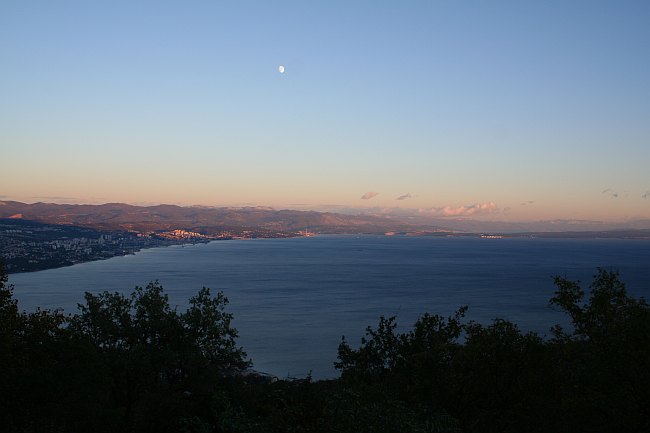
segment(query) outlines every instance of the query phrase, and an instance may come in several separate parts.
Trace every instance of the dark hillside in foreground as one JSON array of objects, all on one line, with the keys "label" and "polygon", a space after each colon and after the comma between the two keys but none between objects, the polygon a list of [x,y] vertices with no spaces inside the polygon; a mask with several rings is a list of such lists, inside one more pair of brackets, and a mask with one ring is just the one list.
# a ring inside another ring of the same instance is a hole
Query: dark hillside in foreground
[{"label": "dark hillside in foreground", "polygon": [[449,318],[424,313],[409,332],[397,334],[395,318],[380,318],[377,328],[369,327],[359,345],[343,340],[338,348],[340,379],[324,381],[278,380],[251,371],[243,349],[237,346],[225,295],[201,289],[183,313],[171,308],[162,287],[157,283],[135,289],[130,297],[119,293],[87,294],[77,314],[67,317],[56,311],[20,312],[0,263],[0,422],[5,432],[248,432],[406,432],[486,433],[553,432],[650,432],[650,306],[643,300],[630,298],[617,273],[600,270],[593,280],[588,298],[579,284],[559,277],[554,280],[557,290],[550,303],[570,317],[573,330],[555,329],[551,340],[545,340],[533,333],[523,334],[514,323],[498,319],[488,326],[464,320],[465,306]]}]

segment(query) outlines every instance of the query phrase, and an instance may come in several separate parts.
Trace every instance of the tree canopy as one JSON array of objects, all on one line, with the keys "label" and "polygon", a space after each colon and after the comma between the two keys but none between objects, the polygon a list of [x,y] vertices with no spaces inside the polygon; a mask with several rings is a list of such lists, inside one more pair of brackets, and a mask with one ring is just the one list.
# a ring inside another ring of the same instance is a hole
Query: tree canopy
[{"label": "tree canopy", "polygon": [[559,277],[553,279],[557,289],[549,304],[567,314],[571,324],[565,328],[556,325],[550,338],[522,332],[516,324],[499,318],[487,324],[466,320],[467,307],[460,307],[450,318],[424,312],[409,331],[398,333],[397,317],[380,317],[377,327],[369,327],[357,346],[343,338],[338,350],[339,379],[323,381],[269,381],[246,370],[252,364],[237,342],[225,295],[201,288],[183,313],[171,306],[162,286],[157,281],[134,289],[130,295],[116,292],[86,293],[77,313],[67,316],[56,310],[20,311],[4,269],[0,267],[0,423],[7,432],[362,432],[578,432],[650,432],[650,308],[644,299],[631,298],[617,272],[599,269],[587,290],[580,283]]}]

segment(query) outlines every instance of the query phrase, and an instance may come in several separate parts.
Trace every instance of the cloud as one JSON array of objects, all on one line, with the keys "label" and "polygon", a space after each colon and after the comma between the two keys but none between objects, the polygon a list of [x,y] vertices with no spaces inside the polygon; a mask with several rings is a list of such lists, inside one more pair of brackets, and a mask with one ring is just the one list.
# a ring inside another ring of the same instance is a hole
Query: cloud
[{"label": "cloud", "polygon": [[455,207],[450,206],[444,207],[420,208],[396,207],[362,207],[320,206],[316,209],[320,211],[333,212],[351,215],[369,215],[393,218],[405,218],[411,221],[431,223],[430,218],[455,217],[462,218],[466,217],[477,216],[507,212],[507,210],[499,208],[492,202],[484,202],[465,206]]},{"label": "cloud", "polygon": [[419,209],[418,212],[425,215],[440,217],[460,217],[473,216],[499,212],[498,207],[492,202],[486,202],[484,203],[479,203],[470,205],[455,207],[449,206],[425,209]]},{"label": "cloud", "polygon": [[453,207],[447,206],[443,208],[443,216],[467,216],[486,213],[490,213],[497,210],[496,205],[492,202],[488,202],[490,203],[475,204],[467,206]]},{"label": "cloud", "polygon": [[642,195],[642,198],[646,199],[650,199],[650,191],[646,191],[646,193]]},{"label": "cloud", "polygon": [[523,206],[527,205],[532,204],[535,202],[532,200],[527,200],[529,201],[525,201],[521,203],[519,204]]},{"label": "cloud", "polygon": [[407,199],[412,198],[412,195],[409,193],[402,195],[396,198],[396,200],[403,200]]},{"label": "cloud", "polygon": [[361,199],[368,200],[373,198],[380,194],[377,192],[367,192],[361,196]]},{"label": "cloud", "polygon": [[611,199],[617,198],[619,197],[619,193],[609,188],[604,190],[600,193],[603,194],[608,195]]}]

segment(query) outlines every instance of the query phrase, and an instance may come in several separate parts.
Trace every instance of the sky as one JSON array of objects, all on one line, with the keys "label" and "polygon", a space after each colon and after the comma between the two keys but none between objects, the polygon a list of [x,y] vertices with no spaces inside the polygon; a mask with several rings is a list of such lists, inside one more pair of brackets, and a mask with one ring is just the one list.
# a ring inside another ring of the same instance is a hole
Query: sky
[{"label": "sky", "polygon": [[169,204],[220,206],[255,205],[302,209],[364,208],[413,210],[439,217],[466,217],[505,220],[577,219],[622,220],[650,218],[650,1],[618,1],[377,1],[112,1],[108,2],[4,0],[0,3],[0,199],[30,202]]}]

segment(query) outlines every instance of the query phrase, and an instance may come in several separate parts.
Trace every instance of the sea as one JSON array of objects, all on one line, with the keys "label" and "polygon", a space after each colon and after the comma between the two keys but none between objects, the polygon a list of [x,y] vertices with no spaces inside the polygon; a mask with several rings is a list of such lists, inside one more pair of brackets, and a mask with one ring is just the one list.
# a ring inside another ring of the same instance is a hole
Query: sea
[{"label": "sea", "polygon": [[399,332],[407,332],[424,312],[449,316],[462,306],[469,306],[466,318],[488,325],[497,317],[513,321],[523,330],[548,336],[554,324],[568,325],[566,316],[549,305],[555,290],[552,277],[559,276],[582,281],[586,290],[598,267],[619,271],[631,295],[648,298],[650,294],[650,240],[505,238],[491,239],[472,237],[347,236],[338,235],[277,239],[225,240],[202,244],[146,249],[136,254],[43,271],[9,275],[21,309],[33,311],[37,308],[60,309],[74,314],[86,291],[96,293],[104,290],[130,293],[134,288],[158,279],[169,296],[171,304],[183,312],[191,298],[204,286],[225,293],[229,300],[228,311],[234,314],[233,326],[239,331],[238,342],[253,361],[255,370],[283,378],[311,376],[316,379],[336,377],[337,348],[343,336],[353,346],[357,346],[367,327],[377,325],[380,316],[396,316]]}]

